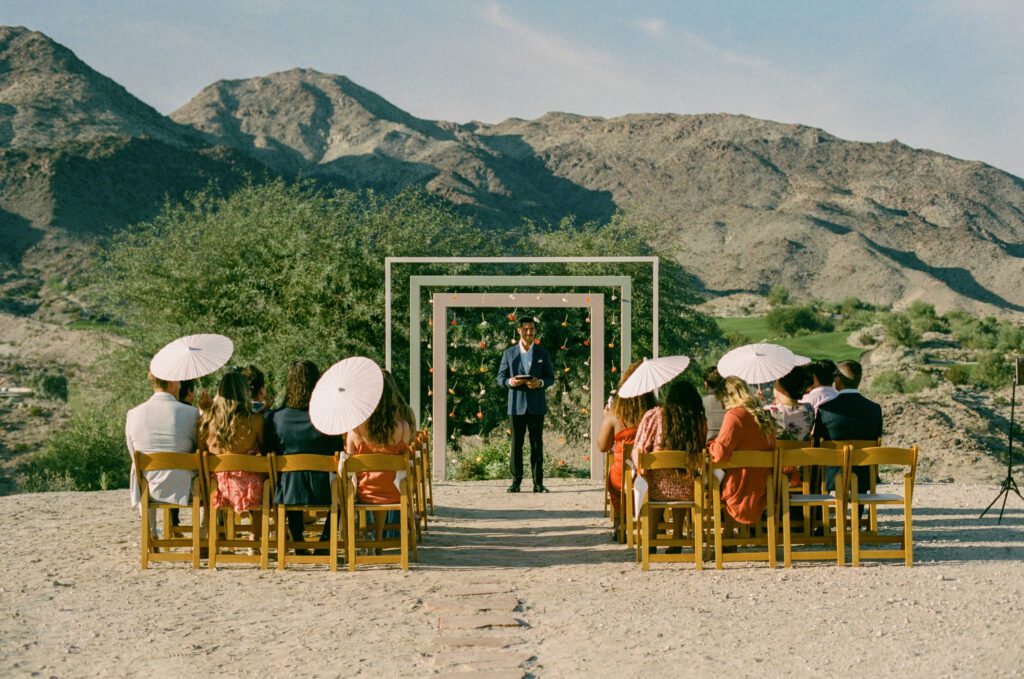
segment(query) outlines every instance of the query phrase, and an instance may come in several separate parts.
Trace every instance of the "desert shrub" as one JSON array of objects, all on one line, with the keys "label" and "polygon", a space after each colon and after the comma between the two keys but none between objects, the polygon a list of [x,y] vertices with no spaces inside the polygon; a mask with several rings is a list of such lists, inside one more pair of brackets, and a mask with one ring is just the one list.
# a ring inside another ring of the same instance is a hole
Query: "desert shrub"
[{"label": "desert shrub", "polygon": [[765,300],[773,307],[788,304],[790,297],[790,293],[786,287],[779,285],[775,285],[770,290]]},{"label": "desert shrub", "polygon": [[886,342],[893,346],[903,346],[912,348],[918,346],[920,339],[919,334],[915,332],[910,321],[906,316],[897,313],[893,313],[886,316],[882,322],[885,329],[885,334]]},{"label": "desert shrub", "polygon": [[884,394],[903,393],[905,389],[905,384],[902,376],[897,370],[885,370],[878,373],[871,382],[870,389],[871,393],[876,394]]},{"label": "desert shrub", "polygon": [[1013,374],[1012,363],[1005,358],[1003,354],[996,352],[985,352],[979,356],[977,365],[971,370],[971,383],[978,387],[992,389],[1002,389],[1012,384]]},{"label": "desert shrub", "polygon": [[1014,352],[1019,352],[1024,350],[1024,327],[1018,326],[1004,321],[1000,326],[997,332],[996,345],[997,350],[1005,353]]},{"label": "desert shrub", "polygon": [[877,339],[872,332],[865,330],[857,335],[856,341],[860,344],[864,346],[868,346],[877,343]]},{"label": "desert shrub", "polygon": [[68,379],[62,374],[56,373],[52,373],[48,371],[39,371],[33,375],[32,382],[35,389],[43,398],[58,399],[66,402],[68,397]]},{"label": "desert shrub", "polygon": [[916,393],[928,389],[933,388],[937,383],[934,377],[929,373],[921,371],[915,374],[909,378],[904,380],[903,387],[903,393]]},{"label": "desert shrub", "polygon": [[18,470],[20,488],[25,491],[60,490],[100,490],[127,487],[131,463],[125,445],[123,426],[109,414],[92,414],[73,417],[66,427],[56,432],[43,450],[20,464]]},{"label": "desert shrub", "polygon": [[802,332],[830,332],[835,328],[831,320],[822,316],[810,305],[804,306],[778,306],[772,309],[765,317],[765,321],[769,329],[781,335],[792,335]]},{"label": "desert shrub", "polygon": [[590,474],[589,468],[578,467],[574,465],[569,461],[561,458],[557,459],[550,455],[546,455],[544,468],[546,477],[551,478],[589,478]]},{"label": "desert shrub", "polygon": [[971,371],[970,366],[959,364],[951,366],[945,370],[944,376],[945,380],[955,385],[964,385],[970,383],[971,379]]},{"label": "desert shrub", "polygon": [[925,332],[944,332],[948,330],[948,326],[943,319],[936,315],[934,306],[918,300],[912,303],[905,313],[914,331],[919,335]]}]

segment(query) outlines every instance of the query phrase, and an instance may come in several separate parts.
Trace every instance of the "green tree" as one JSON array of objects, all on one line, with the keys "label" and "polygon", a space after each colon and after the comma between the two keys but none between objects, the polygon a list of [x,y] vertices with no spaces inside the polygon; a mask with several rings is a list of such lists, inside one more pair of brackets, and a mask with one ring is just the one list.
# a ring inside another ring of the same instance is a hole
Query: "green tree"
[{"label": "green tree", "polygon": [[804,306],[778,306],[774,308],[766,315],[765,320],[769,329],[781,335],[792,335],[804,332],[830,332],[835,328],[830,319],[824,317],[811,305]]}]

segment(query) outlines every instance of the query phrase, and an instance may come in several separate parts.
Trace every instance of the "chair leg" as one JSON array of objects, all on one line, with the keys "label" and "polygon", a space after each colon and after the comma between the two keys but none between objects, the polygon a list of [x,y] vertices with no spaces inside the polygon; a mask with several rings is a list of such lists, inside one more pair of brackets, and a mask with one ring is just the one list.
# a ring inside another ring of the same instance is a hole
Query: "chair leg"
[{"label": "chair leg", "polygon": [[700,503],[700,498],[695,497],[696,505],[691,509],[693,548],[694,567],[696,571],[701,571],[703,566],[703,542],[704,538],[703,521],[703,515]]},{"label": "chair leg", "polygon": [[347,545],[347,554],[349,570],[356,571],[356,541],[355,514],[356,514],[351,498],[347,507],[347,530],[348,534]]},{"label": "chair leg", "polygon": [[277,570],[281,571],[285,570],[287,557],[286,556],[287,527],[286,520],[286,509],[284,504],[279,504],[277,508]]},{"label": "chair leg", "polygon": [[194,492],[193,496],[192,509],[192,566],[195,570],[200,568],[200,511],[199,512],[200,502],[198,494]]},{"label": "chair leg", "polygon": [[217,559],[219,548],[218,544],[219,532],[219,527],[217,524],[220,512],[216,509],[212,509],[212,517],[211,525],[209,529],[209,542],[208,569],[215,569],[217,565]]},{"label": "chair leg", "polygon": [[836,562],[839,567],[845,565],[845,503],[837,496],[835,510],[836,552]]},{"label": "chair leg", "polygon": [[338,515],[336,506],[332,506],[328,516],[329,526],[329,537],[330,543],[329,550],[330,566],[329,564],[330,571],[337,572],[338,550]]},{"label": "chair leg", "polygon": [[144,488],[142,491],[141,516],[141,569],[148,569],[149,563],[149,557],[151,546],[151,532],[148,503],[147,499],[148,491]]},{"label": "chair leg", "polygon": [[783,491],[783,506],[782,513],[783,535],[783,546],[784,568],[792,568],[792,525],[790,513],[790,508],[788,492]]},{"label": "chair leg", "polygon": [[909,495],[905,496],[904,515],[904,528],[903,545],[905,557],[905,565],[912,568],[913,562],[912,522],[912,514],[911,501]]},{"label": "chair leg", "polygon": [[648,506],[645,502],[641,507],[639,525],[641,529],[640,543],[641,547],[641,567],[644,571],[649,570],[650,560],[650,531],[648,527],[648,522],[654,520]]},{"label": "chair leg", "polygon": [[723,569],[724,565],[723,554],[723,538],[721,515],[721,498],[717,478],[713,482],[717,486],[713,492],[713,517],[715,548],[715,559],[716,569]]},{"label": "chair leg", "polygon": [[269,565],[269,540],[270,524],[269,489],[269,485],[265,485],[264,494],[264,500],[261,511],[261,533],[260,556],[260,570],[266,570]]},{"label": "chair leg", "polygon": [[401,566],[402,570],[408,570],[409,566],[409,540],[410,536],[409,523],[409,518],[407,510],[407,502],[403,501],[400,510],[400,552]]},{"label": "chair leg", "polygon": [[855,493],[851,499],[851,565],[858,568],[860,564],[860,535],[861,525],[858,517],[859,513],[859,505],[856,495]]}]

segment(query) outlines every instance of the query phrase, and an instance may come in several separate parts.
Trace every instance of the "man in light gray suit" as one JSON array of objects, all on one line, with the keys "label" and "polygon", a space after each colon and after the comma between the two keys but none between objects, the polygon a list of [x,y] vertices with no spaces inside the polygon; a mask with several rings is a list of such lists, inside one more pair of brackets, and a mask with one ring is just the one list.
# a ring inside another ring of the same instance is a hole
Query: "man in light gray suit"
[{"label": "man in light gray suit", "polygon": [[[130,410],[127,414],[125,431],[127,447],[130,452],[167,452],[194,453],[197,447],[197,430],[199,411],[194,407],[177,401],[180,382],[163,380],[150,373],[149,378],[154,393],[147,401]],[[186,505],[190,502],[194,472],[182,470],[163,470],[146,473],[151,498],[158,501]],[[130,495],[132,507],[138,507],[141,502],[141,494],[133,464],[130,479]],[[156,525],[151,516],[151,527]]]}]

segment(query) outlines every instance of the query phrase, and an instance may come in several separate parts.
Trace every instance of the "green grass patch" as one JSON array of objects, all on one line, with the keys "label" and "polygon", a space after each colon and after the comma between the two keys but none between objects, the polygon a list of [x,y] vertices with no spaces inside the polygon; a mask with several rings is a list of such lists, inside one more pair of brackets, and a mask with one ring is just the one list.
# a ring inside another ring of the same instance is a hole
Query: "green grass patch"
[{"label": "green grass patch", "polygon": [[828,358],[834,361],[849,360],[859,360],[864,350],[852,346],[847,343],[848,332],[839,332],[817,333],[778,338],[768,327],[765,317],[724,317],[715,319],[724,335],[746,343],[761,342],[771,342],[788,348],[795,353],[816,358]]}]

